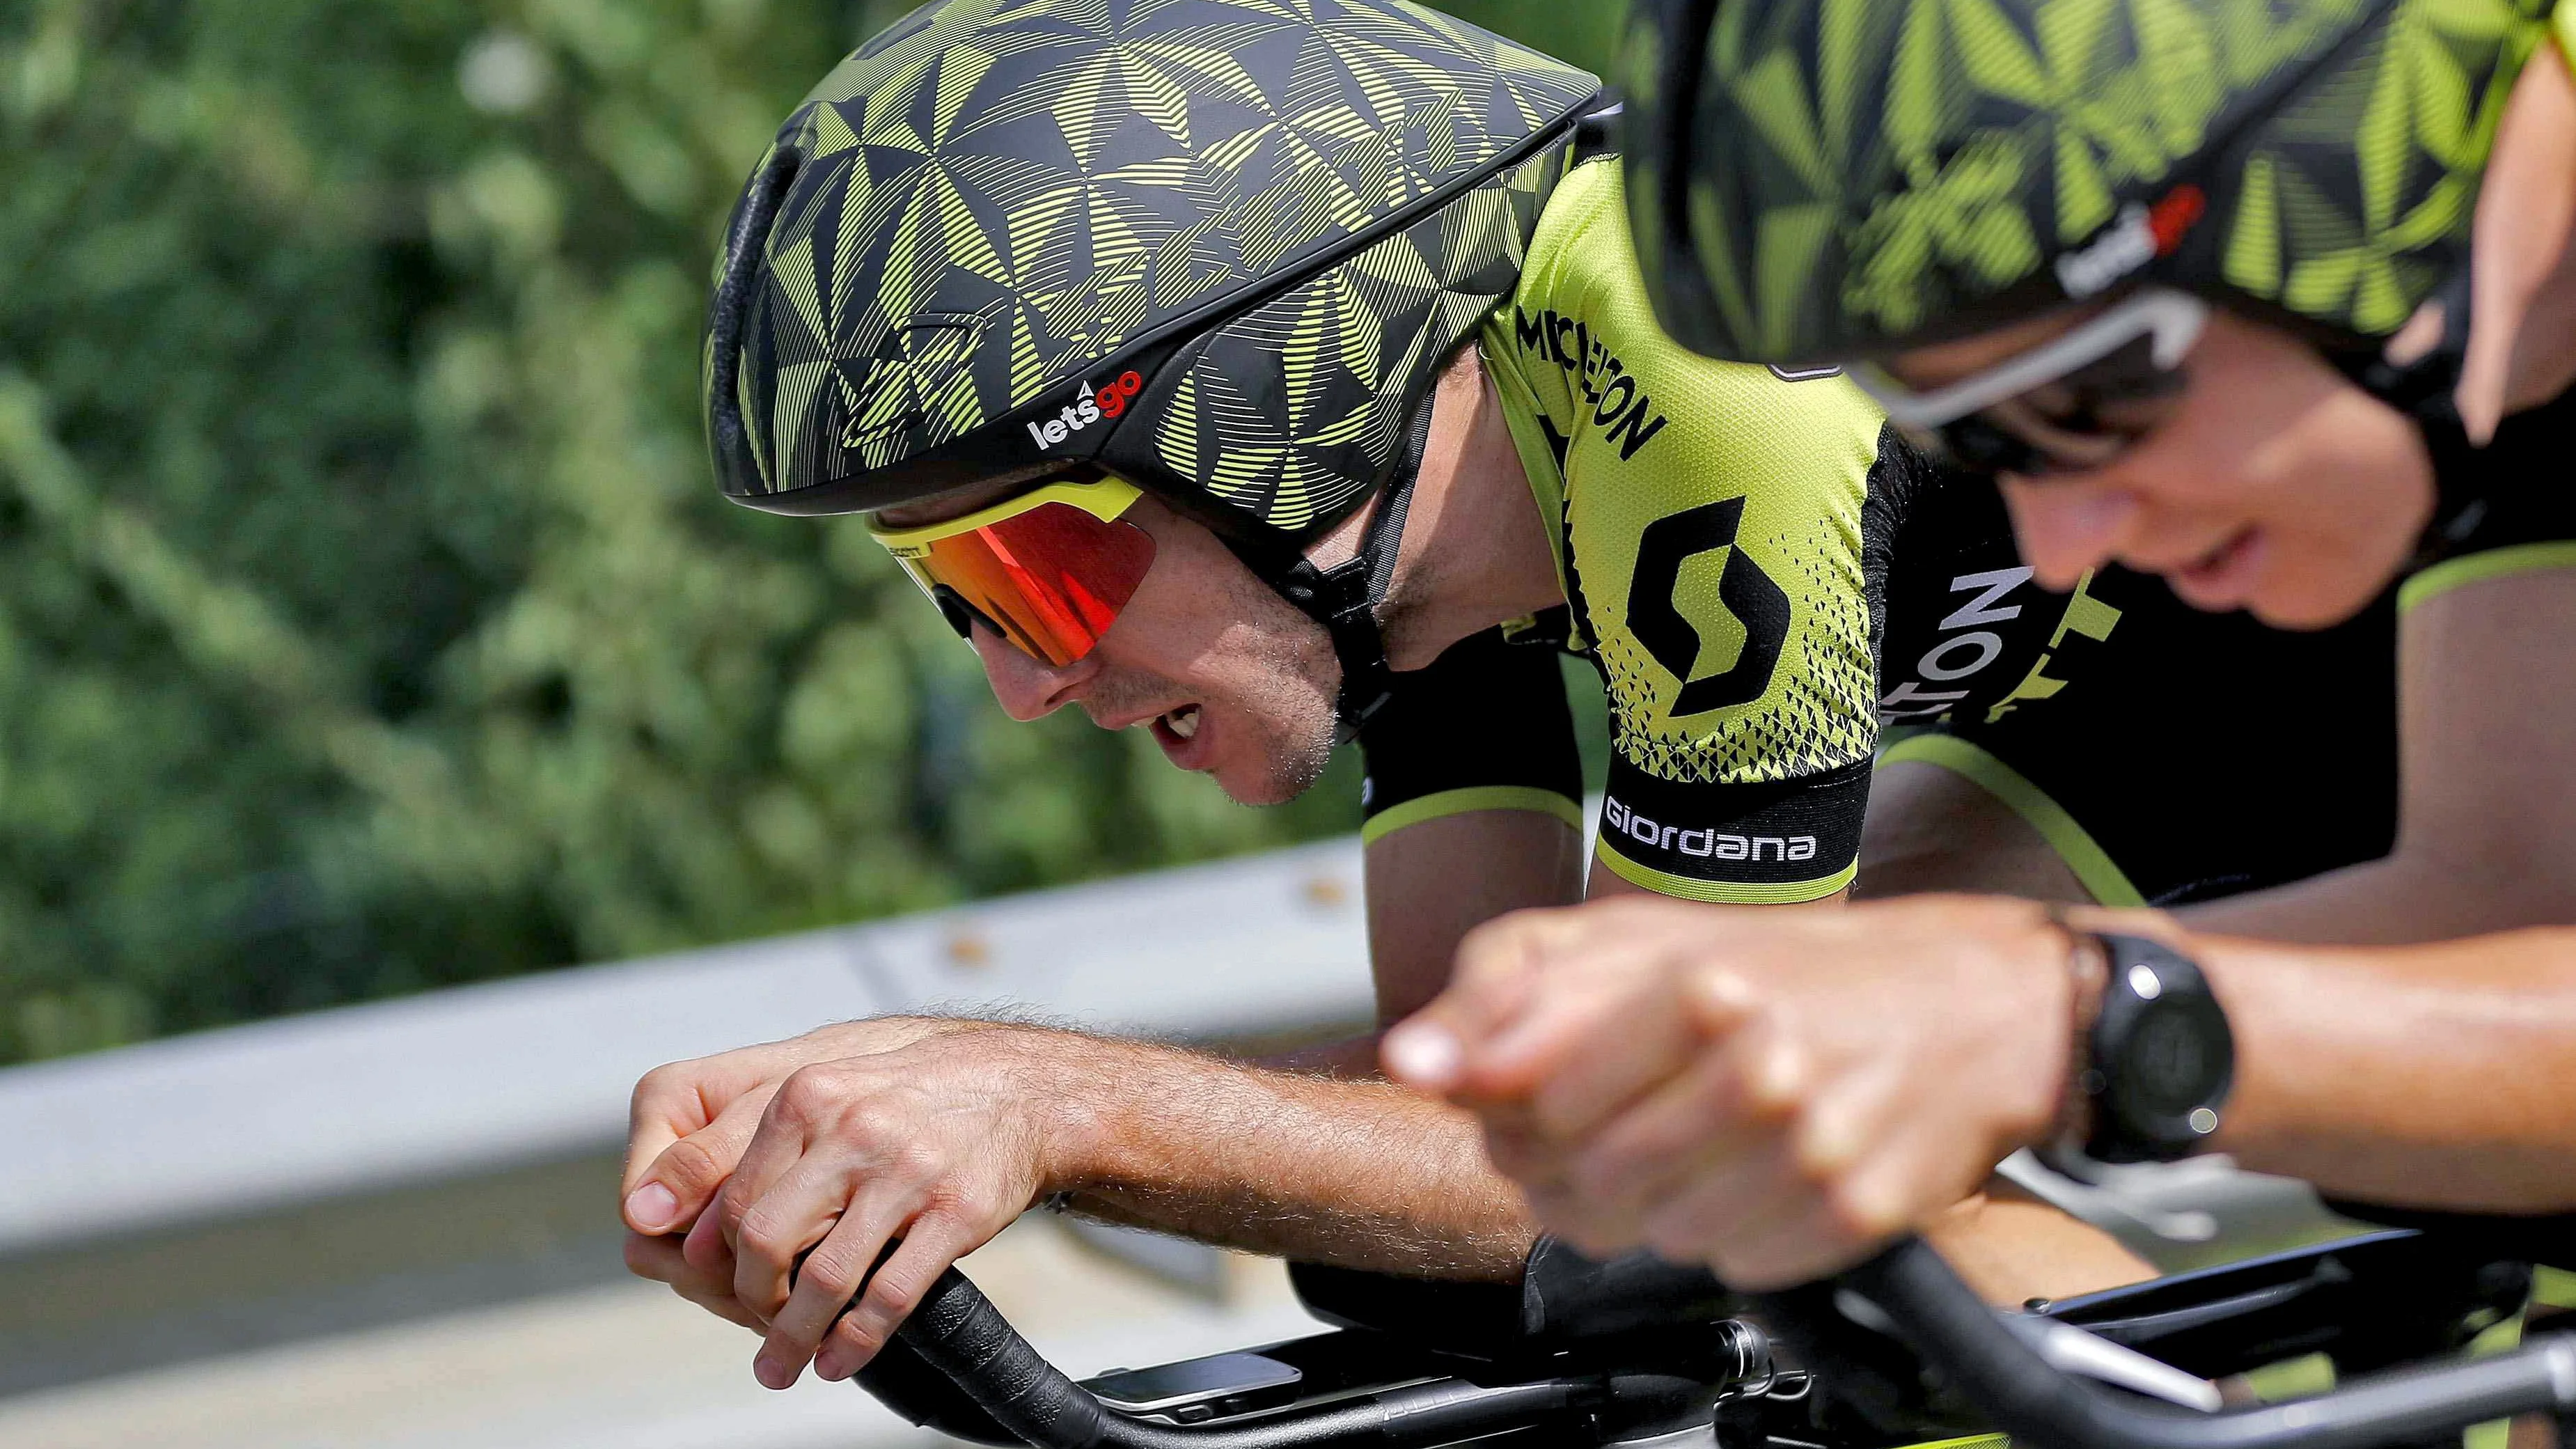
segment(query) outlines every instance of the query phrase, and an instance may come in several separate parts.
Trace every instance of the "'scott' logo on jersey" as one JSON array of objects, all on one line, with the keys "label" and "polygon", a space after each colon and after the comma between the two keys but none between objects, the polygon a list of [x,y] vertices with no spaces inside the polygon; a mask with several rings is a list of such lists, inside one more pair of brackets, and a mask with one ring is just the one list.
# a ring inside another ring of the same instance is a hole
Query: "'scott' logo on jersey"
[{"label": "'scott' logo on jersey", "polygon": [[1625,611],[1627,630],[1654,660],[1683,683],[1669,712],[1678,717],[1749,703],[1764,696],[1788,640],[1794,616],[1788,596],[1741,547],[1732,549],[1719,576],[1718,601],[1742,623],[1746,639],[1733,666],[1703,678],[1691,678],[1703,642],[1698,627],[1675,602],[1682,568],[1687,559],[1735,544],[1746,499],[1739,496],[1657,519],[1642,532]]},{"label": "'scott' logo on jersey", "polygon": [[1693,829],[1658,821],[1636,812],[1613,796],[1605,799],[1603,828],[1652,849],[1671,851],[1687,856],[1728,861],[1808,861],[1818,854],[1818,840],[1812,836],[1751,836],[1722,833],[1713,828]]}]

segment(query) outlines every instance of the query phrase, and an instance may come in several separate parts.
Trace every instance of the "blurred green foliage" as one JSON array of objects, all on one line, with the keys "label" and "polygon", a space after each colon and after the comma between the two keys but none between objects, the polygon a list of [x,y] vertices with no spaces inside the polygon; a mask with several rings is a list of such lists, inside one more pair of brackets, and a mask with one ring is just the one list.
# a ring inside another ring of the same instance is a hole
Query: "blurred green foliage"
[{"label": "blurred green foliage", "polygon": [[[1330,833],[1355,822],[1349,767],[1294,807],[1248,812],[1163,764],[1148,740],[1064,718],[1018,727],[1000,718],[969,656],[851,523],[773,519],[716,499],[694,410],[703,278],[738,181],[805,88],[901,6],[816,0],[23,0],[0,14],[0,1061],[55,1055],[188,1028],[549,966],[771,932]],[[1617,6],[1500,2],[1456,9],[1597,66],[1609,49]]]}]

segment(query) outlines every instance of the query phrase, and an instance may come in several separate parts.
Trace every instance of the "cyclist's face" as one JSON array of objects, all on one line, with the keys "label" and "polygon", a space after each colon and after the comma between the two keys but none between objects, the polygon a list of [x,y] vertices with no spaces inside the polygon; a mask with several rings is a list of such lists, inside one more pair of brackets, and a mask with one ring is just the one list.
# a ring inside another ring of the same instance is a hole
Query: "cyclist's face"
[{"label": "cyclist's face", "polygon": [[[1338,668],[1324,630],[1262,583],[1202,525],[1183,519],[1148,495],[1121,516],[1153,536],[1156,552],[1144,581],[1088,656],[1058,667],[1022,651],[979,622],[970,636],[998,701],[1015,720],[1033,720],[1068,705],[1079,705],[1103,729],[1146,729],[1175,766],[1213,776],[1232,798],[1244,804],[1279,804],[1305,791],[1320,776],[1331,754]],[[986,506],[1011,490],[987,490],[885,520],[915,527]]]},{"label": "cyclist's face", "polygon": [[[2165,576],[2180,598],[2206,610],[2246,608],[2275,626],[2318,627],[2347,617],[2373,599],[2401,568],[2431,511],[2430,466],[2412,424],[2353,386],[2304,343],[2221,311],[2213,314],[2187,359],[2187,384],[2179,402],[2155,429],[2098,470],[2002,479],[2023,553],[2045,583],[2067,588],[2086,570],[2113,561]],[[1899,358],[1890,368],[1910,387],[1929,389],[1973,374],[2041,342],[2069,321],[2043,321]]]}]

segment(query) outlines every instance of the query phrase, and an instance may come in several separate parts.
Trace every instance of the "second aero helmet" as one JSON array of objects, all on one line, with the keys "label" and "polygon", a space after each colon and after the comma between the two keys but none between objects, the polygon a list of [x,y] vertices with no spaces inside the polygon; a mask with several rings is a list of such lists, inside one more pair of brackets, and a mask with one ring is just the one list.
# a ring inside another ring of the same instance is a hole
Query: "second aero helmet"
[{"label": "second aero helmet", "polygon": [[1596,77],[1461,21],[1394,0],[945,0],[914,11],[843,61],[786,120],[738,203],[718,266],[703,372],[719,484],[737,503],[793,515],[872,511],[997,478],[1089,464],[1129,480],[1212,527],[1289,599],[1331,626],[1345,669],[1344,726],[1373,700],[1352,700],[1355,672],[1383,679],[1374,627],[1348,573],[1326,585],[1295,551],[1411,470],[1436,370],[1516,282],[1528,238],[1600,85]]},{"label": "second aero helmet", "polygon": [[1628,49],[1634,227],[1661,320],[1684,344],[1714,356],[1782,364],[1844,362],[1956,338],[2145,282],[2186,290],[2307,337],[2366,386],[2425,421],[2448,406],[2439,368],[2401,375],[2377,362],[2382,346],[2429,296],[2466,282],[2469,224],[2496,123],[2522,63],[2545,38],[2553,0],[1640,0]]}]

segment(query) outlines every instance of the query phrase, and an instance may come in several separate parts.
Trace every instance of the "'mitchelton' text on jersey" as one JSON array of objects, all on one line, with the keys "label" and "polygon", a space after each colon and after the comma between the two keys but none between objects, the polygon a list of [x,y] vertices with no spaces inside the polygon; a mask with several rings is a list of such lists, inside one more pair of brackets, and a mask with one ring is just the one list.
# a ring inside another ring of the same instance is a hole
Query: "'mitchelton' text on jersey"
[{"label": "'mitchelton' text on jersey", "polygon": [[1577,385],[1592,410],[1594,425],[1604,430],[1604,437],[1618,445],[1622,462],[1630,460],[1667,425],[1668,419],[1654,408],[1653,399],[1583,321],[1563,317],[1553,308],[1545,309],[1534,319],[1516,303],[1514,309],[1514,331],[1520,350],[1539,357],[1576,376]]}]

